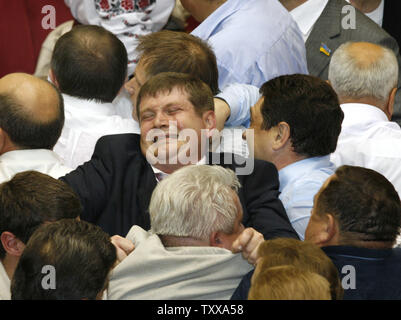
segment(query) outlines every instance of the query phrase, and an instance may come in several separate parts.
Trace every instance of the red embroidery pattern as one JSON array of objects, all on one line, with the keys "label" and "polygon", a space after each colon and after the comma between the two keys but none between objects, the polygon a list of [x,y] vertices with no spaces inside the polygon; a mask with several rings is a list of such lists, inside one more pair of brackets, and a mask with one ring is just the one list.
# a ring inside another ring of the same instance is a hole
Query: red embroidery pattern
[{"label": "red embroidery pattern", "polygon": [[143,12],[148,13],[146,9],[156,2],[156,0],[94,0],[95,4],[96,10],[103,13],[109,13],[110,16],[114,16],[119,15],[124,13],[137,12]]}]

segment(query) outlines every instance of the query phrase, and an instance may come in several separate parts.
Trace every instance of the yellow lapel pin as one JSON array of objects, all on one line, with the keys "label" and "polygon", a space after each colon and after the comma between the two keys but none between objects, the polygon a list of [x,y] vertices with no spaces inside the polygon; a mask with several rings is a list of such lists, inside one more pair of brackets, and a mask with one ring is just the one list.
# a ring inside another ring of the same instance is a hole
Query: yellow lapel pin
[{"label": "yellow lapel pin", "polygon": [[320,52],[324,53],[325,55],[330,56],[331,52],[331,49],[327,47],[329,46],[325,45],[327,44],[321,43]]}]

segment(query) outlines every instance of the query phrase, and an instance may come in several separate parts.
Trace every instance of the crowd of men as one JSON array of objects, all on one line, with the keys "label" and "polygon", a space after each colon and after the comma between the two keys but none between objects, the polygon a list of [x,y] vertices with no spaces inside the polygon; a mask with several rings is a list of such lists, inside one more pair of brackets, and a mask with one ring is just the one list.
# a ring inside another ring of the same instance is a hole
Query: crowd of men
[{"label": "crowd of men", "polygon": [[[383,21],[383,4],[389,1],[353,1],[355,29],[341,25],[344,6],[350,5],[343,0],[181,0],[182,6],[201,24],[191,33],[163,30],[147,25],[135,42],[122,40],[125,34],[109,28],[121,22],[117,16],[161,11],[160,0],[150,1],[129,1],[133,8],[121,8],[112,14],[105,1],[92,1],[104,24],[95,19],[74,27],[56,40],[47,81],[24,73],[11,73],[0,80],[0,299],[107,299],[111,300],[174,299],[269,299],[278,300],[401,299],[401,278],[397,275],[401,261],[401,248],[397,247],[401,224],[401,172],[398,164],[401,159],[401,98],[399,94],[401,60],[397,40],[361,11],[377,3]],[[88,11],[77,2],[73,10]]]}]

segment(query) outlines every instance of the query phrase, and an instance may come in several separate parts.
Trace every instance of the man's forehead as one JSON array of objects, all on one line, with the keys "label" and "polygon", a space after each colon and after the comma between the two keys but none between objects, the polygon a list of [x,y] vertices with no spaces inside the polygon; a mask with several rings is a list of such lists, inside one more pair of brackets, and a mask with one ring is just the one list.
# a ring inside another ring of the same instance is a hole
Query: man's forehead
[{"label": "man's forehead", "polygon": [[158,91],[153,95],[149,94],[144,96],[140,105],[140,109],[141,111],[149,108],[166,106],[175,103],[185,105],[190,105],[193,107],[192,103],[190,102],[188,93],[182,88],[175,87],[170,90],[167,89]]}]

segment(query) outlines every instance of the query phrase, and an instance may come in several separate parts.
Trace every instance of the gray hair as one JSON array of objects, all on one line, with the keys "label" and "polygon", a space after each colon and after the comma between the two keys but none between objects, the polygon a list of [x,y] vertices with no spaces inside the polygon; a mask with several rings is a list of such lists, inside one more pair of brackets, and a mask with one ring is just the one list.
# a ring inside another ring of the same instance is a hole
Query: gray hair
[{"label": "gray hair", "polygon": [[190,165],[178,170],[160,182],[155,189],[152,195],[149,208],[152,232],[159,235],[167,235],[181,237],[190,237],[203,240],[208,239],[211,233],[219,231],[229,234],[233,232],[235,220],[238,213],[237,208],[234,202],[234,196],[240,187],[240,182],[233,171],[220,166],[198,165]]},{"label": "gray hair", "polygon": [[374,61],[368,64],[361,63],[358,58],[353,56],[349,51],[350,46],[354,43],[353,41],[342,44],[334,53],[330,62],[328,78],[333,88],[340,98],[351,98],[358,99],[366,97],[374,98],[381,102],[386,102],[392,89],[397,87],[399,70],[396,56],[392,50],[379,45],[382,49],[382,55]]}]

